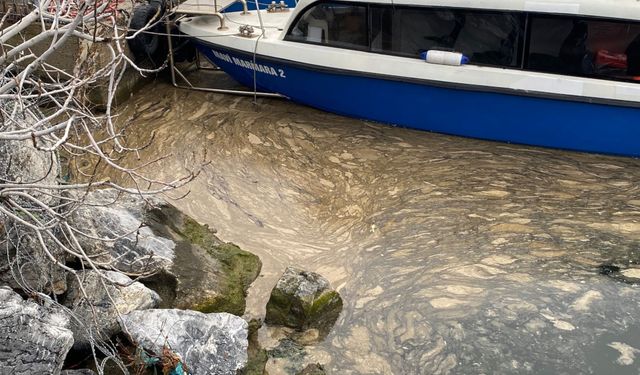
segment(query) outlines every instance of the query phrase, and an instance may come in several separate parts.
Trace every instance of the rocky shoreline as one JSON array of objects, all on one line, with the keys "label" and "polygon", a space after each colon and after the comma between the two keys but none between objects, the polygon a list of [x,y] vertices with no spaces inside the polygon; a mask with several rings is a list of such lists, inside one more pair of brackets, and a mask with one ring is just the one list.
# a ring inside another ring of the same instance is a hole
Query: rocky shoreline
[{"label": "rocky shoreline", "polygon": [[[0,289],[0,323],[6,328],[0,340],[0,346],[10,350],[10,355],[0,357],[0,370],[18,374],[50,373],[55,374],[89,364],[97,372],[92,360],[75,363],[73,359],[86,358],[92,349],[112,345],[122,354],[133,355],[133,365],[128,369],[139,371],[140,367],[166,368],[168,358],[174,361],[171,374],[236,374],[262,374],[269,355],[254,341],[254,349],[249,349],[250,324],[240,317],[244,314],[246,290],[260,272],[260,261],[256,256],[218,239],[210,228],[200,225],[164,201],[152,198],[153,206],[139,197],[130,196],[117,200],[119,193],[113,190],[98,190],[89,194],[86,200],[92,204],[91,215],[80,209],[73,218],[76,225],[98,234],[102,231],[121,233],[137,228],[136,239],[124,237],[122,242],[101,249],[102,243],[84,244],[84,249],[107,258],[109,264],[122,260],[122,267],[134,272],[136,263],[145,270],[155,267],[151,276],[135,278],[114,271],[78,270],[76,275],[67,275],[65,291],[56,296],[61,305],[21,297],[21,290],[14,291],[6,286]],[[324,335],[337,319],[342,307],[341,298],[320,275],[289,267],[273,291],[268,308],[267,323],[276,326],[287,326],[298,332],[321,329]],[[123,373],[123,369],[112,369],[103,373]],[[124,223],[129,223],[131,228],[120,227]],[[281,350],[269,354],[282,355]]]},{"label": "rocky shoreline", "polygon": [[[71,208],[64,204],[57,205],[63,224],[75,228],[79,250],[76,254],[64,248],[62,239],[42,239],[40,233],[31,231],[15,218],[0,216],[0,225],[4,230],[0,238],[5,251],[0,261],[0,373],[23,374],[101,374],[152,373],[159,371],[165,374],[265,374],[265,365],[270,357],[284,355],[282,350],[266,350],[260,347],[256,335],[263,322],[243,320],[249,285],[260,275],[261,262],[258,257],[216,237],[214,230],[185,215],[166,201],[153,195],[129,194],[117,189],[64,190],[66,201],[78,203]],[[291,334],[283,340],[285,346],[303,336],[320,339],[331,329],[342,308],[342,299],[320,275],[289,267],[272,292],[266,321],[270,326],[288,326]],[[2,168],[5,174],[34,173],[23,180],[34,180],[43,176],[58,184],[58,168],[47,168],[51,155],[30,147],[25,143],[0,155],[0,163],[16,168]],[[321,365],[299,363],[288,371],[292,373],[316,374],[323,370]],[[56,199],[54,194],[44,192],[45,198]]]}]

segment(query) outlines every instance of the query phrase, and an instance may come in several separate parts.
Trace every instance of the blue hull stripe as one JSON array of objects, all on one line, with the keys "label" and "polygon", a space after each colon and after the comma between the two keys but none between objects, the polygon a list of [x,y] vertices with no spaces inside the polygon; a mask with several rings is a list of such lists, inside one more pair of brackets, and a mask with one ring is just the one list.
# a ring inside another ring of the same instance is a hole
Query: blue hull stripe
[{"label": "blue hull stripe", "polygon": [[[222,10],[223,13],[230,12],[239,12],[243,10],[242,4],[239,2],[234,2]],[[258,3],[260,9],[266,9],[272,1],[259,0]],[[249,11],[255,10],[256,8],[255,0],[247,0],[247,7]],[[291,9],[296,6],[296,0],[285,0],[285,4]],[[279,4],[279,0],[277,1]]]},{"label": "blue hull stripe", "polygon": [[276,60],[257,57],[255,66],[251,55],[198,43],[198,48],[213,62],[243,85],[253,88],[254,68],[258,90],[280,93],[297,102],[328,111],[348,116],[423,130],[476,138],[540,146],[639,157],[640,153],[640,109],[629,107],[599,104],[449,88],[411,82],[406,82],[356,75],[347,75]]}]

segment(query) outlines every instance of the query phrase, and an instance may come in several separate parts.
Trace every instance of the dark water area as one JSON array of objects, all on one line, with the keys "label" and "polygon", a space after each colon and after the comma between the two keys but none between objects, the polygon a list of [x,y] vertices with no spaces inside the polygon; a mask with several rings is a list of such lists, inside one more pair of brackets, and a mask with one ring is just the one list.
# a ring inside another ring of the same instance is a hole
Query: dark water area
[{"label": "dark water area", "polygon": [[[144,89],[127,103],[119,120],[131,125],[126,136],[130,145],[143,144],[153,130],[156,142],[140,154],[142,161],[168,155],[149,171],[167,179],[193,167],[204,156],[211,162],[189,186],[190,194],[174,204],[201,222],[216,228],[220,237],[260,256],[264,264],[262,273],[251,288],[246,316],[263,317],[269,292],[286,266],[293,265],[324,274],[341,293],[346,305],[333,331],[323,342],[309,346],[302,361],[323,363],[332,374],[640,374],[640,287],[634,282],[640,279],[640,160],[545,149],[461,138],[397,128],[333,115],[281,100],[244,98],[181,90],[159,82]],[[270,374],[290,373],[292,368],[271,361],[267,367]],[[265,346],[276,332],[268,330],[261,333]]]}]

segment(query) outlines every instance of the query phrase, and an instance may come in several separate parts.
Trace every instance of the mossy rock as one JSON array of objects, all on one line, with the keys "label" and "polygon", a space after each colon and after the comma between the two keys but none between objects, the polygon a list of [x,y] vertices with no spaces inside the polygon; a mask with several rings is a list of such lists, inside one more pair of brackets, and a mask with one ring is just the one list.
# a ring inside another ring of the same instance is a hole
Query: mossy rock
[{"label": "mossy rock", "polygon": [[329,282],[318,274],[288,267],[272,291],[267,307],[265,322],[271,325],[280,325],[301,330],[316,329],[323,335],[327,334],[333,326],[342,309],[343,302],[339,294],[330,288]]},{"label": "mossy rock", "polygon": [[323,366],[319,364],[309,364],[302,370],[295,375],[326,375],[326,372]]},{"label": "mossy rock", "polygon": [[206,313],[217,312],[226,312],[241,316],[245,310],[247,289],[259,274],[262,264],[257,256],[243,250],[231,243],[226,243],[217,238],[214,231],[205,225],[201,225],[172,206],[167,205],[148,211],[147,216],[147,224],[157,234],[173,240],[176,244],[174,263],[168,273],[157,275],[143,282],[159,293],[163,299],[162,308],[172,308],[191,309]]},{"label": "mossy rock", "polygon": [[236,375],[264,375],[266,363],[268,360],[268,354],[266,350],[261,347],[258,338],[258,330],[262,327],[262,322],[253,318],[249,323],[248,343],[249,341],[248,350],[248,357],[247,364],[243,369],[238,371]]}]

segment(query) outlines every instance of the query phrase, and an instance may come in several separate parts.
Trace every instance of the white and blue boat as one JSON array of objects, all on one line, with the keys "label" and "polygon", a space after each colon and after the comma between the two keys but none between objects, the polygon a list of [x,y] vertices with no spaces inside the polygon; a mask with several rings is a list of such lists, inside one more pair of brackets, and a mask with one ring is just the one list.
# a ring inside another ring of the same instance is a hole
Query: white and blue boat
[{"label": "white and blue boat", "polygon": [[294,7],[273,3],[266,9],[187,17],[179,25],[180,31],[191,36],[202,53],[239,82],[253,89],[281,94],[294,101],[338,114],[406,127],[462,136],[547,147],[640,157],[640,3],[636,0],[356,0],[351,1],[301,0]]}]

